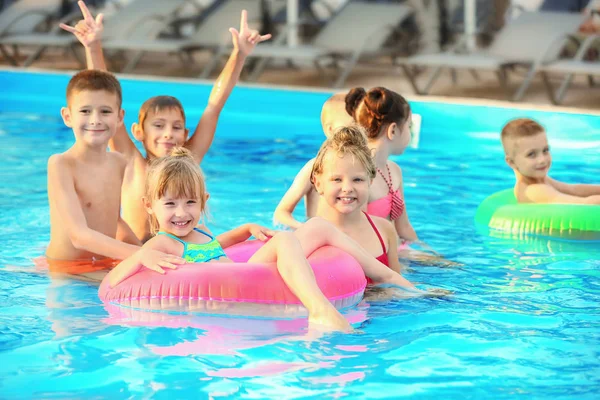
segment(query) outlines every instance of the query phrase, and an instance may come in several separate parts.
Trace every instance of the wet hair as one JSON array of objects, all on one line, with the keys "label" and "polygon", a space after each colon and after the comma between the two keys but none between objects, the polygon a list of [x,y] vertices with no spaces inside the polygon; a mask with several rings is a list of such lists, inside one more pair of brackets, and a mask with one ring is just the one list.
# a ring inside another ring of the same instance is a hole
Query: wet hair
[{"label": "wet hair", "polygon": [[322,174],[324,169],[324,159],[327,154],[332,152],[341,157],[349,154],[360,161],[371,179],[375,178],[376,174],[376,169],[367,141],[365,129],[357,124],[338,128],[334,132],[322,145],[315,159],[311,173],[311,182],[314,182],[315,177]]},{"label": "wet hair", "polygon": [[401,128],[407,122],[411,112],[409,104],[404,97],[397,93],[382,87],[374,87],[367,92],[363,87],[358,87],[350,90],[345,98],[346,110],[353,118],[356,122],[365,128],[370,139],[374,139],[378,137],[383,128],[392,123],[397,123]]},{"label": "wet hair", "polygon": [[[191,152],[183,147],[177,147],[172,150],[170,155],[155,159],[150,162],[145,188],[145,198],[149,201],[160,199],[168,192],[172,196],[177,198],[182,197],[186,197],[195,199],[199,202],[203,213],[206,205],[206,198],[205,194],[206,190],[203,175]],[[150,215],[150,223],[151,231],[154,235],[159,229],[158,222],[154,215]]]},{"label": "wet hair", "polygon": [[509,152],[510,142],[515,139],[534,136],[545,131],[544,127],[534,120],[527,118],[520,118],[509,121],[503,128],[501,132],[501,140],[505,153]]},{"label": "wet hair", "polygon": [[114,75],[108,72],[97,70],[82,70],[71,78],[67,86],[66,95],[68,105],[71,98],[75,93],[83,91],[104,91],[117,96],[118,104],[119,108],[121,108],[122,102],[122,91],[120,83]]},{"label": "wet hair", "polygon": [[141,107],[138,116],[138,121],[139,125],[143,128],[145,121],[150,114],[156,114],[164,110],[176,109],[180,111],[182,115],[185,125],[185,115],[183,107],[180,101],[176,98],[171,96],[164,96],[156,96],[149,99],[144,102]]}]

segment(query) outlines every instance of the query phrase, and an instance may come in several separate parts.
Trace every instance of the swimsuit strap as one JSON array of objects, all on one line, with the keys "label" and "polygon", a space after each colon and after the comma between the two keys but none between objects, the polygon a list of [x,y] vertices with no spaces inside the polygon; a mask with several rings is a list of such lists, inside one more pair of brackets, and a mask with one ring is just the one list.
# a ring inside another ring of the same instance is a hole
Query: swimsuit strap
[{"label": "swimsuit strap", "polygon": [[183,244],[184,248],[183,252],[184,256],[187,251],[187,242],[176,236],[166,232],[160,231],[156,234],[159,235],[163,235],[171,238]]},{"label": "swimsuit strap", "polygon": [[387,254],[386,247],[384,241],[374,223],[368,214],[363,212],[367,218],[369,222],[376,234],[379,240],[383,250],[384,255],[385,254]]},{"label": "swimsuit strap", "polygon": [[386,164],[389,180],[385,176],[380,169],[376,167],[378,172],[382,177],[386,183],[389,189],[388,195],[392,196],[391,197],[391,202],[390,219],[393,221],[397,219],[401,216],[404,209],[404,203],[402,199],[398,194],[396,190],[394,192],[392,179],[391,172],[387,163]]},{"label": "swimsuit strap", "polygon": [[212,240],[214,240],[214,237],[208,233],[200,229],[195,227],[194,229],[195,231],[203,234],[208,237]]},{"label": "swimsuit strap", "polygon": [[394,192],[393,188],[393,184],[391,174],[389,167],[386,162],[386,166],[388,174],[389,179],[389,181],[378,167],[376,167],[376,168],[378,172],[382,177],[386,183],[389,189],[389,193],[393,193]]}]

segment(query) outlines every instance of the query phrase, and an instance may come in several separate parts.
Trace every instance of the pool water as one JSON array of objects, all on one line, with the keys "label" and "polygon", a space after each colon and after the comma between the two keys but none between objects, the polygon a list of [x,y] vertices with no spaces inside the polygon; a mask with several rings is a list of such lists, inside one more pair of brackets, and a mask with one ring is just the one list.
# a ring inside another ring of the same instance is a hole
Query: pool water
[{"label": "pool water", "polygon": [[[455,292],[449,298],[369,301],[344,312],[354,323],[355,333],[315,335],[306,331],[306,322],[195,316],[177,317],[178,327],[124,326],[111,322],[97,296],[97,288],[89,283],[50,278],[31,261],[42,254],[49,239],[49,215],[46,193],[46,160],[51,154],[68,149],[74,138],[59,117],[68,75],[0,71],[0,136],[3,152],[0,162],[0,332],[0,398],[474,398],[478,399],[527,398],[597,398],[600,386],[600,245],[533,238],[519,241],[491,237],[477,230],[473,220],[476,207],[487,195],[510,186],[514,177],[504,162],[497,133],[509,118],[531,116],[547,126],[554,155],[553,177],[573,182],[598,183],[600,159],[600,117],[430,102],[413,102],[413,110],[423,116],[420,146],[395,159],[403,169],[407,205],[410,218],[422,240],[449,259],[465,265],[452,268],[412,265],[405,277],[426,287],[439,287]],[[203,163],[210,195],[211,228],[218,233],[249,220],[271,226],[273,209],[301,166],[315,154],[322,140],[318,117],[327,94],[238,87],[224,110],[214,144]],[[146,93],[178,95],[188,111],[188,127],[194,127],[211,89],[207,85],[123,80],[127,126],[132,123]]]}]

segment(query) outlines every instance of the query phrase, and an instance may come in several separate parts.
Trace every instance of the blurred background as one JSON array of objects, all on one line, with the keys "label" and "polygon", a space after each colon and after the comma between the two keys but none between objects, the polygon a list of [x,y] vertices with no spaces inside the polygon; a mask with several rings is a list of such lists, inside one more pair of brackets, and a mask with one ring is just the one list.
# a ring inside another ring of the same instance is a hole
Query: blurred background
[{"label": "blurred background", "polygon": [[[274,35],[270,41],[259,45],[247,61],[242,80],[249,83],[316,87],[330,90],[358,86],[386,86],[405,95],[430,95],[493,99],[594,109],[600,108],[600,60],[600,1],[596,0],[189,0],[87,0],[93,15],[105,13],[103,44],[109,68],[112,72],[175,78],[215,79],[231,51],[230,26],[239,29],[240,10],[247,9],[251,27]],[[75,24],[82,16],[75,0],[0,0],[0,65],[4,67],[73,70],[85,68],[85,56],[82,47],[71,34],[58,28],[60,22]]]}]

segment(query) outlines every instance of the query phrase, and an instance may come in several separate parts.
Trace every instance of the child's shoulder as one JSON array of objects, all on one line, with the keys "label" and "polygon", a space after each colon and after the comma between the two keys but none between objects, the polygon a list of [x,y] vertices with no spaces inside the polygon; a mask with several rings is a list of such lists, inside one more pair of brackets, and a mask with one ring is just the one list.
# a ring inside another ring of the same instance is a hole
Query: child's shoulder
[{"label": "child's shoulder", "polygon": [[122,154],[117,152],[107,152],[108,161],[118,163],[118,165],[123,166],[123,167],[127,165],[127,161],[126,157]]},{"label": "child's shoulder", "polygon": [[392,175],[397,175],[401,177],[402,175],[402,171],[400,166],[395,162],[391,160],[387,160],[387,165]]},{"label": "child's shoulder", "polygon": [[390,221],[385,218],[380,217],[373,215],[369,215],[371,219],[377,228],[379,232],[385,235],[386,237],[390,235],[394,235],[396,234],[396,230],[394,226]]},{"label": "child's shoulder", "polygon": [[546,203],[556,194],[557,190],[547,181],[538,183],[529,183],[521,181],[517,181],[514,188],[514,193],[516,198],[519,203]]}]

